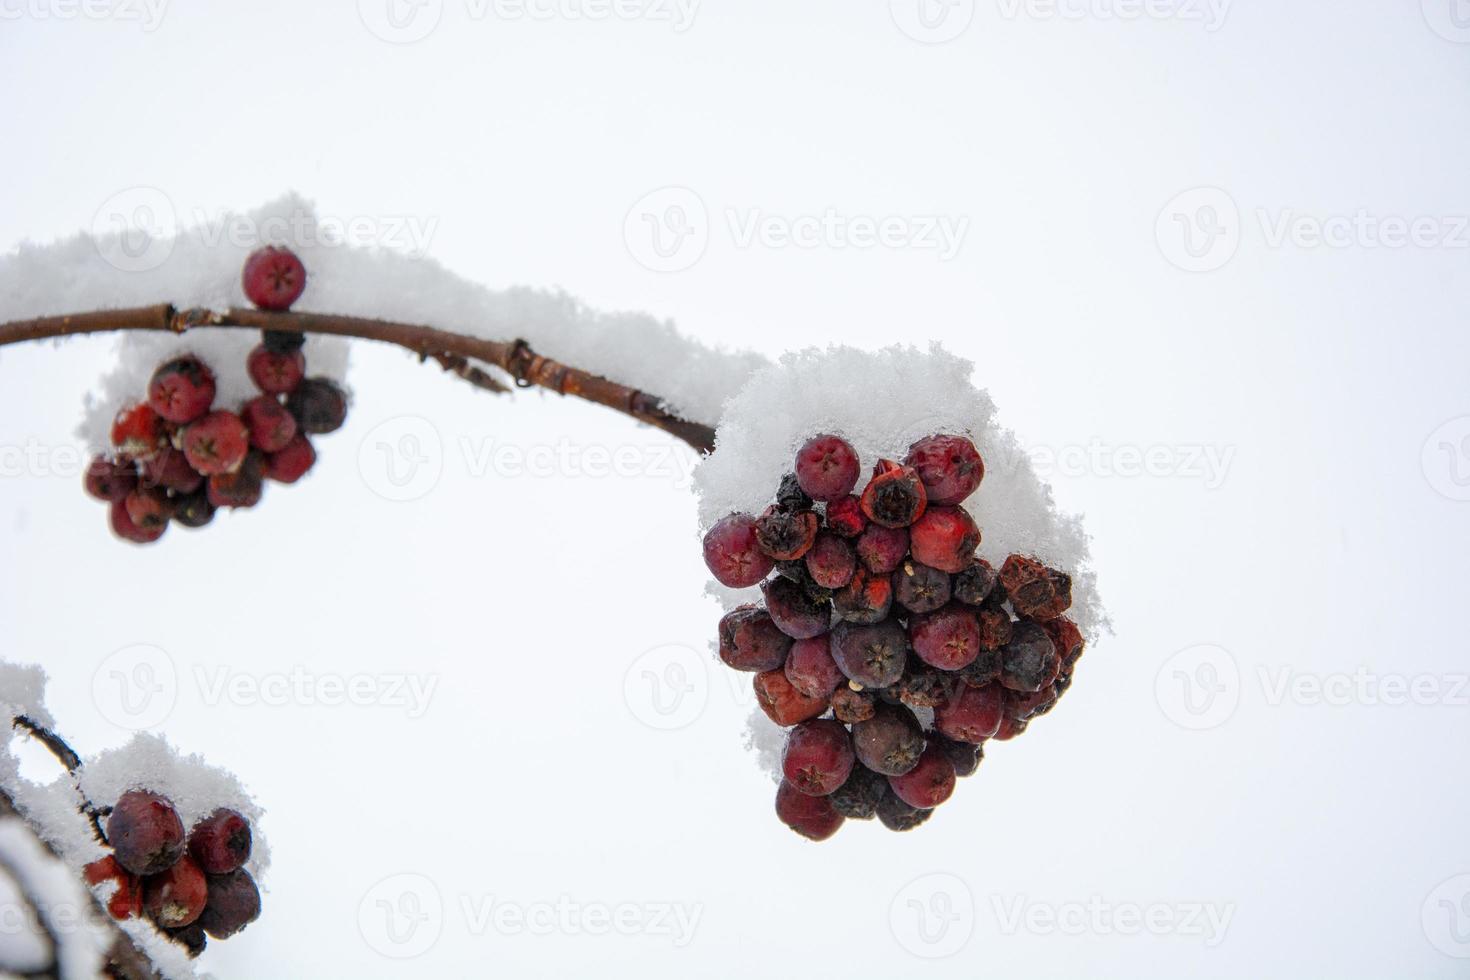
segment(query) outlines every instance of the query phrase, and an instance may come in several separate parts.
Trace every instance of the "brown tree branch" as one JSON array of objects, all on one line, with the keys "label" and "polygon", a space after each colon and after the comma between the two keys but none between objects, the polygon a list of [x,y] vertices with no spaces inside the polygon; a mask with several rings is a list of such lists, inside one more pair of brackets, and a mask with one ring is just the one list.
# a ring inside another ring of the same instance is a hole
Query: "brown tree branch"
[{"label": "brown tree branch", "polygon": [[303,313],[278,313],[239,308],[222,312],[196,309],[179,310],[168,303],[154,306],[38,318],[0,324],[0,346],[32,340],[122,330],[154,330],[178,333],[201,328],[243,328],[334,335],[379,341],[408,349],[423,359],[434,358],[443,368],[485,389],[502,392],[506,387],[470,360],[492,365],[507,373],[519,387],[537,386],[606,406],[676,436],[703,454],[714,451],[714,429],[708,425],[683,419],[665,409],[659,397],[537,354],[524,340],[496,341],[432,328],[359,317]]}]

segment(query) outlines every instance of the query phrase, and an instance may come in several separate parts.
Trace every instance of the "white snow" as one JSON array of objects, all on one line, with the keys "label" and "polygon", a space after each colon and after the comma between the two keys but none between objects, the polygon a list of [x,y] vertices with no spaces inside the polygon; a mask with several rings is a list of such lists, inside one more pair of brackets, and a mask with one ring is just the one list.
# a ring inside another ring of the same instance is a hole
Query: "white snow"
[{"label": "white snow", "polygon": [[4,927],[0,929],[0,969],[21,972],[47,967],[54,952],[56,966],[63,980],[99,977],[110,935],[94,902],[90,899],[79,876],[48,851],[21,820],[9,817],[0,820],[0,909],[6,913]]},{"label": "white snow", "polygon": [[0,662],[0,712],[4,712],[7,729],[15,717],[24,716],[45,728],[54,728],[54,721],[44,706],[44,692],[47,676],[39,665],[22,665]]}]

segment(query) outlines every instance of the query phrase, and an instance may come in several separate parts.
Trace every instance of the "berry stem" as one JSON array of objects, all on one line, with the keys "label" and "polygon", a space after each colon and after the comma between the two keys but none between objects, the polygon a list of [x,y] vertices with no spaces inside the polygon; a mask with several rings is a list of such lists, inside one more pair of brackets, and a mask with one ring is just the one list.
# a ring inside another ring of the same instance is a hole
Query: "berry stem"
[{"label": "berry stem", "polygon": [[676,436],[702,454],[714,451],[714,428],[681,418],[664,408],[662,398],[540,355],[523,340],[499,341],[448,332],[431,327],[342,315],[281,312],[236,308],[221,312],[201,309],[180,310],[168,303],[153,306],[89,312],[0,323],[0,346],[40,339],[123,330],[155,330],[179,333],[201,328],[247,328],[335,335],[390,343],[416,353],[422,361],[432,357],[442,368],[481,388],[501,393],[509,389],[471,361],[484,362],[508,373],[518,387],[538,386],[603,405]]}]

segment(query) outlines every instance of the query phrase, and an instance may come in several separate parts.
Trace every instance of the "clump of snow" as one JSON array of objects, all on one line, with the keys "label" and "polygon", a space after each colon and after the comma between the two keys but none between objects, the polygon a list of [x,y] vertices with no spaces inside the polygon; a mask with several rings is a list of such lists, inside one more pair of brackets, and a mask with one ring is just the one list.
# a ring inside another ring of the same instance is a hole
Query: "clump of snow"
[{"label": "clump of snow", "polygon": [[54,728],[54,721],[44,705],[44,692],[47,676],[39,665],[20,665],[0,662],[0,712],[4,712],[4,721],[8,729],[15,718],[25,716],[37,724],[47,728]]},{"label": "clump of snow", "polygon": [[4,928],[0,928],[0,969],[13,974],[40,975],[53,965],[62,980],[101,977],[110,934],[96,905],[87,894],[78,875],[48,851],[21,819],[0,817],[0,907],[8,911]]}]

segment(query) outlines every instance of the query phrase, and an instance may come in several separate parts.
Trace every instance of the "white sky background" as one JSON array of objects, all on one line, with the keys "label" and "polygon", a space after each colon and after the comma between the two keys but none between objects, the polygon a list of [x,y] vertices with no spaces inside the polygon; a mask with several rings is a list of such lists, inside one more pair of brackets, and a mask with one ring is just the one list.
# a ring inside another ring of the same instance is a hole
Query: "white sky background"
[{"label": "white sky background", "polygon": [[[805,344],[940,340],[974,361],[1006,420],[1037,452],[1063,506],[1086,513],[1116,634],[1090,651],[1059,710],[992,754],[926,827],[905,836],[857,823],[816,847],[774,820],[771,785],[740,744],[751,702],[745,675],[695,670],[683,728],[661,732],[640,675],[672,644],[704,654],[719,612],[704,590],[685,451],[605,410],[528,394],[496,400],[385,349],[354,348],[354,410],[303,485],[272,489],[261,507],[143,550],[112,541],[69,456],[83,397],[110,357],[107,338],[0,353],[0,612],[10,657],[48,665],[51,708],[77,748],[90,752],[125,740],[116,699],[92,690],[120,647],[156,644],[176,671],[176,702],[155,729],[237,772],[264,805],[273,861],[263,919],[202,961],[220,977],[573,976],[1461,976],[1470,946],[1470,801],[1462,766],[1470,708],[1462,617],[1470,512],[1467,304],[1470,9],[1451,0],[1251,2],[1206,6],[1112,0],[1063,4],[960,0],[926,45],[906,2],[704,2],[685,31],[656,17],[507,19],[519,7],[444,0],[437,28],[414,44],[384,43],[352,4],[171,2],[152,31],[122,13],[88,17],[58,0],[0,0],[3,246],[92,227],[130,187],[154,187],[184,221],[301,190],[327,215],[430,227],[428,254],[487,284],[561,285],[599,307],[648,309],[704,339],[775,353]],[[832,210],[843,217],[967,220],[959,252],[742,241],[753,213],[786,222]],[[437,685],[421,718],[400,707],[212,697],[214,680],[287,676],[298,665],[315,678],[430,676]],[[647,193],[689,187],[708,213],[708,248],[688,269],[658,273],[624,220]],[[417,500],[391,502],[376,442],[408,415],[428,419],[443,477]],[[641,931],[600,935],[554,905],[584,913],[637,904]],[[1173,216],[1209,223],[1205,204],[1230,233],[1190,260]],[[388,934],[378,902],[427,895],[417,932]],[[643,459],[633,476],[590,478],[578,465],[599,448]],[[514,470],[519,456],[565,445],[570,460],[537,477]],[[1380,221],[1423,218],[1422,243],[1388,248]],[[1330,245],[1276,233],[1283,216],[1346,235]],[[550,930],[514,929],[500,905],[532,915],[551,902]],[[1151,475],[1120,475],[1130,450],[1162,447]],[[1397,703],[1395,683],[1418,679],[1421,705]]]}]

